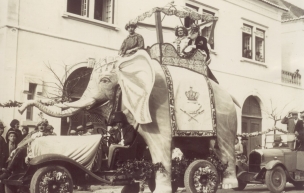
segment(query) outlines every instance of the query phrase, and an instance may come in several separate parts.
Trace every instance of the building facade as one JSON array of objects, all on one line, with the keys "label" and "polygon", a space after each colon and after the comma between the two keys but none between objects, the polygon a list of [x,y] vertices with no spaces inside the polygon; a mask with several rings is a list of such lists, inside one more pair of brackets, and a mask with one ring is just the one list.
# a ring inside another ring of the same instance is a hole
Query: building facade
[{"label": "building facade", "polygon": [[[130,0],[126,1],[110,0],[72,0],[36,1],[5,0],[0,2],[0,72],[1,82],[0,87],[2,91],[0,102],[11,100],[22,102],[28,99],[41,99],[63,95],[58,87],[64,87],[67,80],[73,80],[79,76],[83,77],[72,96],[75,100],[81,96],[90,71],[87,67],[89,57],[96,61],[108,55],[116,55],[123,40],[127,35],[124,25],[131,19],[153,7],[166,5],[169,1]],[[304,106],[301,100],[304,96],[304,92],[300,76],[294,81],[294,73],[297,68],[293,64],[293,60],[297,60],[300,65],[301,42],[299,41],[290,53],[286,45],[298,40],[287,36],[287,30],[291,30],[281,18],[288,10],[280,0],[216,0],[212,1],[202,0],[179,0],[174,3],[187,6],[200,12],[211,14],[218,17],[214,31],[208,26],[202,25],[202,34],[211,39],[211,56],[212,60],[210,67],[221,85],[238,100],[241,108],[237,107],[238,125],[238,133],[247,133],[269,129],[275,124],[270,115],[274,115],[278,118],[285,115],[289,110],[304,110]],[[0,112],[0,119],[8,126],[10,121],[14,118],[21,120],[23,124],[34,125],[41,116],[38,109],[29,109],[21,116],[15,108],[2,108]],[[156,43],[156,37],[154,16],[138,24],[137,32],[143,35],[146,47]],[[192,22],[187,19],[180,20],[168,15],[162,22],[165,42],[171,42],[175,39],[174,30],[175,25],[188,25]],[[65,134],[67,122],[72,120],[53,118],[44,115],[53,125],[57,133]],[[89,120],[99,122],[99,117],[91,118],[84,113],[74,117],[75,126]],[[249,142],[250,149],[263,144],[264,139],[260,136]],[[277,127],[287,128],[278,122]]]}]

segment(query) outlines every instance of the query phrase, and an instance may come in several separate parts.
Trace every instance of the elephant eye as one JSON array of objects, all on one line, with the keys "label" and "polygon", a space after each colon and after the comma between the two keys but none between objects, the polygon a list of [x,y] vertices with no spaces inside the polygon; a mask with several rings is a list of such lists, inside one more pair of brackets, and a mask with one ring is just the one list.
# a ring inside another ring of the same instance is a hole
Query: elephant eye
[{"label": "elephant eye", "polygon": [[112,82],[109,80],[111,79],[106,78],[103,78],[99,81],[105,84]]}]

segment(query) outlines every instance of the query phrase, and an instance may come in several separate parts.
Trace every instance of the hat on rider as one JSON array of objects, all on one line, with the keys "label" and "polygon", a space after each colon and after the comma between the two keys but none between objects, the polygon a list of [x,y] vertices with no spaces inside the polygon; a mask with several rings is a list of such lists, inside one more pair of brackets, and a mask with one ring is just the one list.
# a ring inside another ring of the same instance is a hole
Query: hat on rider
[{"label": "hat on rider", "polygon": [[84,131],[84,129],[82,125],[78,125],[80,126],[77,126],[76,130],[79,131]]},{"label": "hat on rider", "polygon": [[115,112],[112,116],[111,126],[112,124],[112,126],[118,123],[125,123],[127,119],[126,118],[125,114],[121,111],[119,111]]},{"label": "hat on rider", "polygon": [[274,142],[282,142],[282,139],[280,135],[276,135],[278,136],[274,136]]},{"label": "hat on rider", "polygon": [[86,122],[86,129],[93,129],[94,127],[93,123],[92,122],[88,122],[87,124]]},{"label": "hat on rider", "polygon": [[298,113],[297,111],[290,111],[290,114],[295,115],[299,114]]}]

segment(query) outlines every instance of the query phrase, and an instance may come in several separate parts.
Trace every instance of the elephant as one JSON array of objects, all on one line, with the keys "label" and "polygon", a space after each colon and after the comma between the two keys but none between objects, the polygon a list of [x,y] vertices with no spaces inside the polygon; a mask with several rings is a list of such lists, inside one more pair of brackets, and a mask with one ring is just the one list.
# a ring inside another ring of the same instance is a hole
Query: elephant
[{"label": "elephant", "polygon": [[[162,163],[166,171],[157,171],[155,176],[156,184],[155,193],[167,193],[172,192],[171,185],[171,156],[173,136],[174,132],[181,131],[189,126],[194,128],[198,125],[203,129],[212,130],[216,127],[216,144],[214,148],[216,154],[223,163],[229,163],[223,177],[223,187],[228,188],[238,187],[235,170],[234,145],[234,141],[237,129],[237,121],[235,105],[231,96],[217,84],[203,75],[188,69],[174,66],[168,66],[162,65],[159,61],[151,59],[150,55],[144,50],[139,50],[132,56],[110,60],[103,63],[95,64],[89,83],[82,97],[78,101],[62,104],[70,109],[59,112],[57,112],[34,101],[30,101],[26,102],[20,107],[19,112],[23,112],[28,106],[35,106],[48,115],[58,117],[62,117],[69,116],[77,112],[81,109],[93,106],[97,103],[101,104],[113,99],[115,92],[115,88],[119,85],[122,92],[122,105],[126,114],[139,124],[138,131],[145,141],[149,148],[153,163]],[[213,102],[205,99],[210,96],[214,97]],[[172,102],[175,95],[175,110],[172,106]],[[212,111],[212,105],[216,105],[216,112]],[[210,95],[208,86],[214,88]],[[180,130],[172,130],[173,126]],[[174,112],[176,117],[171,117]],[[178,102],[183,100],[188,102]],[[193,112],[191,109],[197,109]]]}]

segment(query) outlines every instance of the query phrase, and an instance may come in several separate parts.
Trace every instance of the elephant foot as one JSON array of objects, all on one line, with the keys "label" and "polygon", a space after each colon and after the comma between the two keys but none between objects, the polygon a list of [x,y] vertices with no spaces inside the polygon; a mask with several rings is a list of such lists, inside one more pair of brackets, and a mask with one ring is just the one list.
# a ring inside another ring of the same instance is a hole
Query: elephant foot
[{"label": "elephant foot", "polygon": [[225,189],[229,189],[238,187],[238,182],[237,178],[223,178],[222,188]]},{"label": "elephant foot", "polygon": [[163,172],[161,172],[157,171],[156,173],[156,177],[155,181],[156,183],[156,187],[154,191],[152,192],[155,193],[172,193],[171,182],[171,178],[169,173],[165,171]]}]

